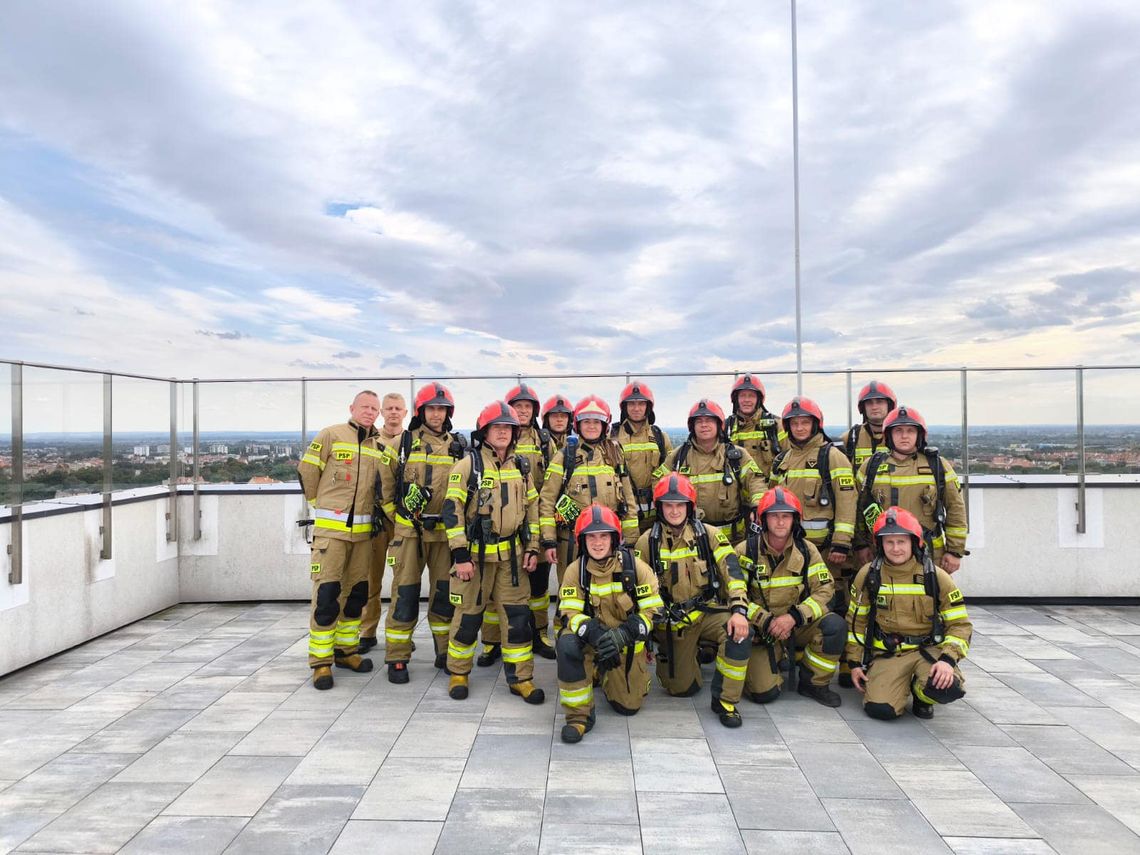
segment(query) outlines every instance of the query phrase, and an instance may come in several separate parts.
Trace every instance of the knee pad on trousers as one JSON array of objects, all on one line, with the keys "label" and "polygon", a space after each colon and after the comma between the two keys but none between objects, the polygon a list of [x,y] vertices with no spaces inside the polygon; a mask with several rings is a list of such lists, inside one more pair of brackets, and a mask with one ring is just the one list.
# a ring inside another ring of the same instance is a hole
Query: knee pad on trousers
[{"label": "knee pad on trousers", "polygon": [[397,588],[396,601],[393,616],[396,620],[403,622],[415,622],[418,618],[419,610],[418,605],[419,585],[402,585]]},{"label": "knee pad on trousers", "polygon": [[747,660],[750,656],[752,644],[750,635],[746,635],[742,641],[735,641],[730,638],[726,640],[724,654],[726,658],[736,660]]},{"label": "knee pad on trousers", "polygon": [[847,640],[847,624],[844,618],[834,613],[829,613],[822,618],[819,625],[822,637],[822,652],[831,655],[837,655],[844,651]]},{"label": "knee pad on trousers", "polygon": [[948,687],[944,689],[938,689],[933,687],[929,679],[926,684],[922,689],[923,694],[931,700],[939,704],[946,704],[959,699],[964,696],[965,692],[959,679],[955,677],[952,684]]},{"label": "knee pad on trousers", "polygon": [[574,682],[585,678],[584,658],[584,643],[575,635],[571,633],[563,633],[558,638],[555,645],[556,653],[556,663],[558,679],[567,682]]},{"label": "knee pad on trousers", "polygon": [[461,615],[459,625],[455,632],[453,640],[457,645],[466,646],[474,643],[477,639],[479,630],[482,624],[482,613],[476,613],[474,614],[465,614]]},{"label": "knee pad on trousers", "polygon": [[700,690],[700,685],[695,679],[691,686],[686,690],[679,692],[670,692],[669,694],[674,697],[690,697],[696,695]]},{"label": "knee pad on trousers", "polygon": [[775,700],[779,697],[781,690],[779,686],[775,686],[764,692],[752,692],[748,695],[752,701],[756,703],[763,704],[769,703]]},{"label": "knee pad on trousers", "polygon": [[901,714],[897,712],[890,704],[884,703],[865,703],[864,710],[867,715],[876,719],[889,721],[897,719]]},{"label": "knee pad on trousers", "polygon": [[613,700],[607,700],[614,711],[620,715],[627,716],[634,716],[638,711],[637,709],[630,709],[620,704]]},{"label": "knee pad on trousers", "polygon": [[319,626],[331,626],[336,622],[340,611],[338,603],[341,591],[341,582],[326,582],[319,585],[317,592],[316,603],[313,612],[313,619]]},{"label": "knee pad on trousers", "polygon": [[506,605],[504,609],[508,618],[507,640],[511,645],[523,644],[531,640],[532,635],[530,629],[531,613],[528,605]]},{"label": "knee pad on trousers", "polygon": [[430,605],[430,611],[438,615],[449,619],[454,613],[454,605],[450,602],[449,593],[449,584],[448,580],[438,580],[436,585]]},{"label": "knee pad on trousers", "polygon": [[345,601],[344,610],[344,615],[351,619],[356,619],[360,617],[368,597],[369,589],[367,580],[362,580],[354,585]]}]

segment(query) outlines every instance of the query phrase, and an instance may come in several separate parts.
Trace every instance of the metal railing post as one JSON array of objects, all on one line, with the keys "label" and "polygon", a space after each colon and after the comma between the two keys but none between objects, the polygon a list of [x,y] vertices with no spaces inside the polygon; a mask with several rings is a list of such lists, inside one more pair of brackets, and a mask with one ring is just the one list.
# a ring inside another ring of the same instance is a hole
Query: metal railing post
[{"label": "metal railing post", "polygon": [[109,560],[112,556],[112,530],[113,448],[112,436],[113,426],[112,416],[113,394],[113,378],[111,374],[103,374],[103,480],[101,540],[100,560]]},{"label": "metal railing post", "polygon": [[200,496],[200,473],[199,382],[195,378],[192,382],[193,396],[193,406],[192,427],[193,437],[192,508],[193,538],[196,542],[202,537],[201,521]]},{"label": "metal railing post", "polygon": [[1079,366],[1076,369],[1077,437],[1078,469],[1077,476],[1077,497],[1076,508],[1077,514],[1076,531],[1081,534],[1086,533],[1087,514],[1086,495],[1086,464],[1084,422],[1083,367]]},{"label": "metal railing post", "polygon": [[[300,462],[300,457],[303,457],[307,450],[307,378],[301,377],[301,398],[302,402],[301,425],[301,439],[298,465]],[[309,508],[303,489],[300,496],[300,514],[297,518],[300,520],[308,518]]]},{"label": "metal railing post", "polygon": [[961,406],[961,430],[962,468],[960,483],[964,501],[968,526],[970,513],[969,490],[970,470],[968,428],[968,399],[967,395],[968,371],[964,367],[960,372]]},{"label": "metal railing post", "polygon": [[854,430],[855,424],[853,412],[853,376],[851,368],[845,371],[846,377],[847,407],[849,430]]},{"label": "metal railing post", "polygon": [[22,508],[24,473],[23,455],[22,364],[14,362],[11,366],[11,431],[12,475],[10,488],[11,520],[11,537],[8,551],[10,558],[9,583],[15,585],[21,584],[23,580],[22,569]]},{"label": "metal railing post", "polygon": [[167,522],[166,542],[177,542],[178,534],[177,503],[178,456],[178,432],[177,428],[178,396],[179,383],[175,381],[170,381],[170,448],[169,471],[169,504],[166,516]]}]

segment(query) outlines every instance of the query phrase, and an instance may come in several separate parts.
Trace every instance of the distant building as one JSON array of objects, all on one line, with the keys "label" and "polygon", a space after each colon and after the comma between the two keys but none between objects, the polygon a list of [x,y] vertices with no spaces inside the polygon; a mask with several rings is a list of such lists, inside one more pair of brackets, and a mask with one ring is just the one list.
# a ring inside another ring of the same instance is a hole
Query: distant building
[{"label": "distant building", "polygon": [[150,445],[137,445],[133,447],[133,455],[136,457],[146,458],[150,456]]}]

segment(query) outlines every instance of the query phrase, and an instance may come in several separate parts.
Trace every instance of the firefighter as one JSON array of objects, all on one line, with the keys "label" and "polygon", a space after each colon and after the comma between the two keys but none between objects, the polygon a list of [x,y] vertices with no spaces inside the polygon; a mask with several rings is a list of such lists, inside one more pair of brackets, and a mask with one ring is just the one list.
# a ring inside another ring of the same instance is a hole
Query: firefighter
[{"label": "firefighter", "polygon": [[559,590],[561,626],[557,642],[559,695],[567,720],[561,731],[562,742],[577,743],[594,725],[593,687],[596,673],[600,672],[598,683],[611,707],[620,715],[631,716],[639,710],[650,686],[647,643],[655,618],[663,604],[653,571],[621,544],[621,522],[612,510],[594,503],[579,515],[574,529],[580,558],[565,569]]},{"label": "firefighter", "polygon": [[892,410],[884,420],[884,440],[888,450],[875,452],[857,473],[856,481],[859,492],[856,543],[862,564],[870,559],[869,530],[883,507],[896,506],[904,508],[917,518],[934,562],[949,573],[956,573],[966,552],[967,524],[966,511],[957,476],[950,462],[941,457],[937,448],[927,445],[927,427],[921,413],[914,408],[903,406]]},{"label": "firefighter", "polygon": [[765,386],[754,374],[745,374],[734,382],[731,392],[732,413],[726,421],[726,431],[730,441],[744,448],[756,463],[766,480],[770,472],[774,458],[787,445],[787,433],[779,418],[765,408]]},{"label": "firefighter", "polygon": [[801,505],[803,517],[801,523],[808,540],[814,544],[826,560],[833,575],[837,575],[850,554],[854,528],[856,493],[851,465],[843,453],[825,434],[823,415],[817,403],[807,397],[796,397],[783,409],[782,418],[789,434],[790,447],[775,458],[769,481],[769,487],[784,486],[795,494]]},{"label": "firefighter", "polygon": [[454,606],[447,656],[450,697],[459,701],[468,697],[468,681],[484,611],[492,603],[507,629],[501,652],[509,690],[529,704],[543,704],[544,692],[533,684],[533,653],[531,633],[530,585],[526,577],[537,568],[538,496],[532,482],[528,458],[516,452],[521,426],[516,409],[498,400],[481,410],[473,436],[474,446],[450,471],[443,513],[454,568],[450,578],[449,601]]},{"label": "firefighter", "polygon": [[639,538],[633,555],[647,561],[658,578],[664,607],[654,631],[657,648],[657,675],[668,694],[687,698],[699,692],[702,682],[697,656],[698,644],[703,641],[717,646],[711,705],[723,725],[734,729],[743,723],[736,705],[740,700],[751,648],[751,631],[748,625],[746,587],[737,557],[725,533],[700,521],[697,515],[697,491],[687,476],[669,471],[655,485],[653,495],[657,516],[652,528]]},{"label": "firefighter", "polygon": [[672,448],[672,443],[668,436],[655,424],[654,397],[650,388],[640,381],[634,381],[624,388],[620,397],[621,421],[613,426],[612,437],[621,444],[637,499],[637,508],[640,532],[645,532],[651,526],[653,519],[652,487],[654,483],[653,472],[664,463],[666,456]]},{"label": "firefighter", "polygon": [[[779,662],[786,657],[789,678],[798,684],[797,692],[831,708],[841,706],[840,696],[828,687],[837,671],[846,644],[847,628],[843,617],[828,610],[835,586],[829,570],[815,546],[806,540],[801,524],[802,507],[794,494],[780,486],[766,492],[756,512],[757,526],[751,527],[746,540],[735,548],[749,588],[748,619],[756,631],[745,686],[745,695],[757,703],[767,703],[779,697],[784,681],[780,674]],[[802,654],[798,679],[794,681],[798,649]]]},{"label": "firefighter", "polygon": [[688,416],[689,436],[683,444],[672,451],[654,474],[659,480],[671,470],[685,474],[696,487],[698,514],[703,521],[722,530],[733,544],[743,539],[749,514],[759,501],[765,490],[764,477],[758,465],[744,449],[728,441],[724,431],[725,421],[723,410],[713,400],[701,399],[691,409]]},{"label": "firefighter", "polygon": [[350,404],[348,423],[324,428],[309,445],[297,468],[304,496],[313,507],[314,527],[310,568],[312,584],[309,643],[309,661],[315,689],[325,690],[333,688],[332,665],[361,673],[373,671],[373,661],[361,657],[358,652],[362,612],[369,594],[368,577],[374,521],[378,515],[375,490],[376,472],[382,465],[382,452],[377,449],[377,433],[374,424],[380,412],[380,400],[373,391],[359,392]]},{"label": "firefighter", "polygon": [[450,468],[466,452],[466,438],[452,430],[451,418],[455,408],[453,393],[440,383],[428,383],[417,392],[414,402],[414,414],[388,466],[380,470],[386,513],[394,516],[394,532],[386,561],[394,569],[393,594],[385,623],[386,655],[389,682],[403,684],[409,681],[408,664],[412,650],[412,634],[419,617],[419,596],[424,565],[428,567],[430,599],[427,617],[434,644],[436,668],[445,667],[448,632],[454,610],[448,598],[448,576],[452,565],[447,536],[441,517]]},{"label": "firefighter", "polygon": [[[541,485],[552,453],[552,443],[547,429],[535,427],[540,403],[534,387],[521,383],[508,391],[504,400],[516,410],[521,428],[515,451],[527,459],[530,467],[531,484]],[[529,604],[532,612],[531,626],[534,652],[547,659],[555,658],[554,648],[546,636],[549,623],[549,593],[550,563],[542,560],[535,571],[529,574],[531,593]],[[488,603],[483,615],[482,638],[484,647],[476,661],[480,667],[491,666],[501,655],[501,630],[498,612],[493,603]]]},{"label": "firefighter", "polygon": [[877,380],[872,380],[860,390],[857,405],[862,418],[861,423],[851,428],[843,434],[840,441],[846,455],[853,465],[853,471],[857,472],[867,459],[884,446],[883,431],[883,422],[886,416],[897,405],[897,397],[891,387]]},{"label": "firefighter", "polygon": [[935,566],[924,545],[922,528],[915,516],[902,508],[888,507],[874,523],[875,558],[860,570],[854,582],[848,616],[851,625],[846,654],[855,686],[864,696],[864,711],[873,718],[889,720],[902,716],[910,696],[913,714],[922,719],[933,718],[933,705],[949,703],[964,696],[964,678],[958,664],[968,653],[972,630],[962,593],[948,572]]},{"label": "firefighter", "polygon": [[549,432],[553,450],[556,451],[562,448],[571,431],[570,424],[573,409],[568,398],[559,394],[549,398],[543,406],[542,417],[542,427]]},{"label": "firefighter", "polygon": [[[360,652],[365,653],[377,646],[377,632],[381,611],[381,592],[387,551],[393,532],[393,522],[390,518],[382,516],[381,528],[372,541],[373,548],[369,576],[369,596],[362,615]],[[383,419],[377,439],[377,448],[395,457],[407,410],[404,397],[398,393],[389,392],[381,399],[381,412]]]},{"label": "firefighter", "polygon": [[574,435],[569,436],[561,451],[552,457],[540,494],[540,514],[541,538],[546,560],[562,569],[568,567],[575,557],[575,544],[571,535],[578,514],[591,504],[598,503],[615,511],[619,516],[625,542],[632,545],[638,534],[636,500],[620,445],[607,436],[611,410],[601,398],[591,394],[577,404],[573,412]]}]

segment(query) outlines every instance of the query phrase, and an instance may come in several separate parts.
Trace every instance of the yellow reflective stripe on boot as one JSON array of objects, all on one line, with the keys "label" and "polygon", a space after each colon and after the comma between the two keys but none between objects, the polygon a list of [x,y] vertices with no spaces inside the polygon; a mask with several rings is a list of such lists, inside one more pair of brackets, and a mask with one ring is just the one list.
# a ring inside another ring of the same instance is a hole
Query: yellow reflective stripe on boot
[{"label": "yellow reflective stripe on boot", "polygon": [[814,653],[809,648],[804,651],[808,663],[815,668],[828,673],[832,673],[838,670],[839,666],[838,661],[834,661],[822,658]]},{"label": "yellow reflective stripe on boot", "polygon": [[719,655],[716,660],[716,670],[728,679],[742,681],[745,679],[747,664],[740,666],[733,665]]},{"label": "yellow reflective stripe on boot", "polygon": [[504,643],[502,646],[502,658],[505,663],[517,664],[523,662],[529,661],[533,659],[533,649],[530,644],[520,647],[509,647]]},{"label": "yellow reflective stripe on boot", "polygon": [[476,650],[477,642],[473,642],[469,645],[459,645],[452,639],[448,645],[448,655],[459,660],[465,660],[473,658]]},{"label": "yellow reflective stripe on boot", "polygon": [[315,657],[320,658],[332,657],[334,644],[333,641],[335,630],[320,631],[310,630],[309,639],[309,654]]},{"label": "yellow reflective stripe on boot", "polygon": [[588,684],[584,687],[575,689],[566,689],[560,687],[559,691],[560,701],[562,705],[575,708],[592,706],[593,700],[592,685]]},{"label": "yellow reflective stripe on boot", "polygon": [[450,628],[450,622],[437,622],[429,620],[429,626],[430,630],[433,635],[448,635]]}]

